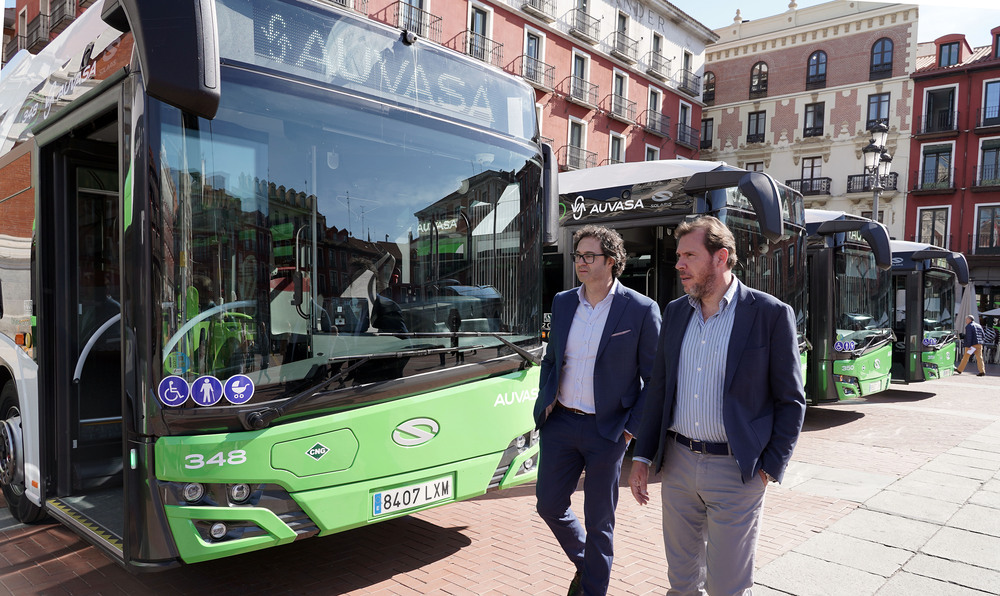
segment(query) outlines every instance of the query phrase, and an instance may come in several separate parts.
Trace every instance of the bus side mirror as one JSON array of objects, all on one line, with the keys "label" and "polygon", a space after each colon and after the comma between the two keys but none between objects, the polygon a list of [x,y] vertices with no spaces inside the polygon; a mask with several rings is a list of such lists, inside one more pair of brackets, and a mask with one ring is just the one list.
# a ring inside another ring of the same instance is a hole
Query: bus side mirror
[{"label": "bus side mirror", "polygon": [[868,222],[863,225],[859,232],[862,238],[868,243],[872,250],[875,262],[878,268],[884,271],[890,270],[892,257],[888,232],[884,226],[876,222]]},{"label": "bus side mirror", "polygon": [[749,200],[755,211],[762,234],[771,242],[777,242],[783,235],[783,223],[781,197],[777,183],[767,174],[760,172],[748,172],[739,180],[738,187],[741,193]]},{"label": "bus side mirror", "polygon": [[542,142],[541,147],[543,160],[542,179],[543,205],[543,244],[552,245],[558,241],[559,214],[558,169],[558,163],[554,152],[550,144]]},{"label": "bus side mirror", "polygon": [[146,91],[151,96],[184,111],[212,120],[217,112],[220,100],[220,67],[217,20],[214,0],[151,1],[147,0],[104,0],[101,16],[105,22],[116,29],[133,33]]}]

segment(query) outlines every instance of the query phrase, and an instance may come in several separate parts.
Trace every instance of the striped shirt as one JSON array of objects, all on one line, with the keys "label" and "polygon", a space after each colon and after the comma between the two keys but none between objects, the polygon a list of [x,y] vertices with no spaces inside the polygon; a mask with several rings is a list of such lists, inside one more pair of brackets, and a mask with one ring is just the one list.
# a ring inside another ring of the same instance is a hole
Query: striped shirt
[{"label": "striped shirt", "polygon": [[584,296],[584,285],[578,288],[579,302],[567,338],[563,364],[557,398],[563,405],[589,413],[596,413],[594,390],[594,372],[597,354],[614,296],[619,287],[619,281],[615,279],[607,296],[593,307]]},{"label": "striped shirt", "polygon": [[723,420],[723,397],[728,347],[737,305],[734,300],[740,283],[735,277],[719,303],[719,310],[705,321],[699,300],[688,298],[695,311],[689,322],[682,341],[679,362],[677,395],[671,430],[692,439],[709,442],[726,443],[727,437]]}]

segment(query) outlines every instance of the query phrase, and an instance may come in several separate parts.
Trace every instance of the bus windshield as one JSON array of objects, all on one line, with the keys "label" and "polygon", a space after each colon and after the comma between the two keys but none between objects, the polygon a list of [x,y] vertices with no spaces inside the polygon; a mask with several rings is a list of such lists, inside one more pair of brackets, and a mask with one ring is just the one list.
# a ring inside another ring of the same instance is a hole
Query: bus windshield
[{"label": "bus windshield", "polygon": [[936,339],[938,344],[945,342],[953,336],[955,324],[954,317],[955,313],[950,310],[956,304],[954,275],[949,272],[926,271],[924,281],[924,339]]},{"label": "bus windshield", "polygon": [[223,102],[214,121],[193,119],[166,105],[153,102],[159,126],[151,135],[151,146],[157,149],[161,181],[159,213],[160,289],[163,373],[182,375],[190,381],[207,374],[222,380],[238,373],[248,375],[264,395],[269,385],[334,374],[353,359],[369,357],[373,360],[341,381],[350,385],[393,379],[498,356],[502,345],[495,333],[513,342],[537,343],[541,315],[533,306],[539,297],[537,228],[539,163],[536,145],[423,115],[405,107],[395,107],[272,76],[225,68]]},{"label": "bus windshield", "polygon": [[835,255],[836,281],[834,301],[837,340],[853,342],[860,349],[865,349],[882,340],[891,340],[892,336],[890,312],[890,291],[891,275],[878,269],[875,263],[874,255],[870,249],[845,246]]}]

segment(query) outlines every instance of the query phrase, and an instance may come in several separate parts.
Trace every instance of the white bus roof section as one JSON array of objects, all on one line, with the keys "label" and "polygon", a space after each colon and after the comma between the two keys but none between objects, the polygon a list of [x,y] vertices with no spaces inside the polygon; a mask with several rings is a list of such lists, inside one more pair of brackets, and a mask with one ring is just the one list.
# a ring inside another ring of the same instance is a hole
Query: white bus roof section
[{"label": "white bus roof section", "polygon": [[890,246],[893,253],[900,252],[914,252],[930,248],[936,248],[942,250],[949,250],[931,244],[907,241],[895,240],[890,241]]},{"label": "white bus roof section", "polygon": [[841,211],[830,211],[819,209],[805,209],[804,211],[806,224],[817,223],[839,219],[845,217],[845,212]]},{"label": "white bus roof section", "polygon": [[633,162],[609,165],[564,172],[559,174],[559,194],[576,193],[601,188],[611,188],[658,181],[687,178],[696,173],[710,171],[727,164],[723,162],[717,162],[690,160],[660,160],[656,161]]}]

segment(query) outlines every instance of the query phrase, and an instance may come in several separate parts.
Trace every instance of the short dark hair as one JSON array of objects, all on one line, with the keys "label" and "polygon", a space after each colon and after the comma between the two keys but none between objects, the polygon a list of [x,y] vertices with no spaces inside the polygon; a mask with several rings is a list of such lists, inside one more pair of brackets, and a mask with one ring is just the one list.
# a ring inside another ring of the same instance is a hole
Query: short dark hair
[{"label": "short dark hair", "polygon": [[692,221],[686,221],[682,223],[674,230],[674,238],[679,241],[682,237],[697,230],[705,231],[704,244],[707,250],[712,254],[724,248],[728,251],[727,267],[731,270],[737,265],[736,245],[734,236],[727,226],[714,216],[704,215]]},{"label": "short dark hair", "polygon": [[594,225],[586,225],[575,232],[573,236],[573,247],[575,251],[580,241],[587,237],[596,238],[601,244],[602,252],[607,256],[615,259],[612,271],[613,277],[618,278],[623,271],[626,263],[626,253],[621,235],[613,229]]}]

